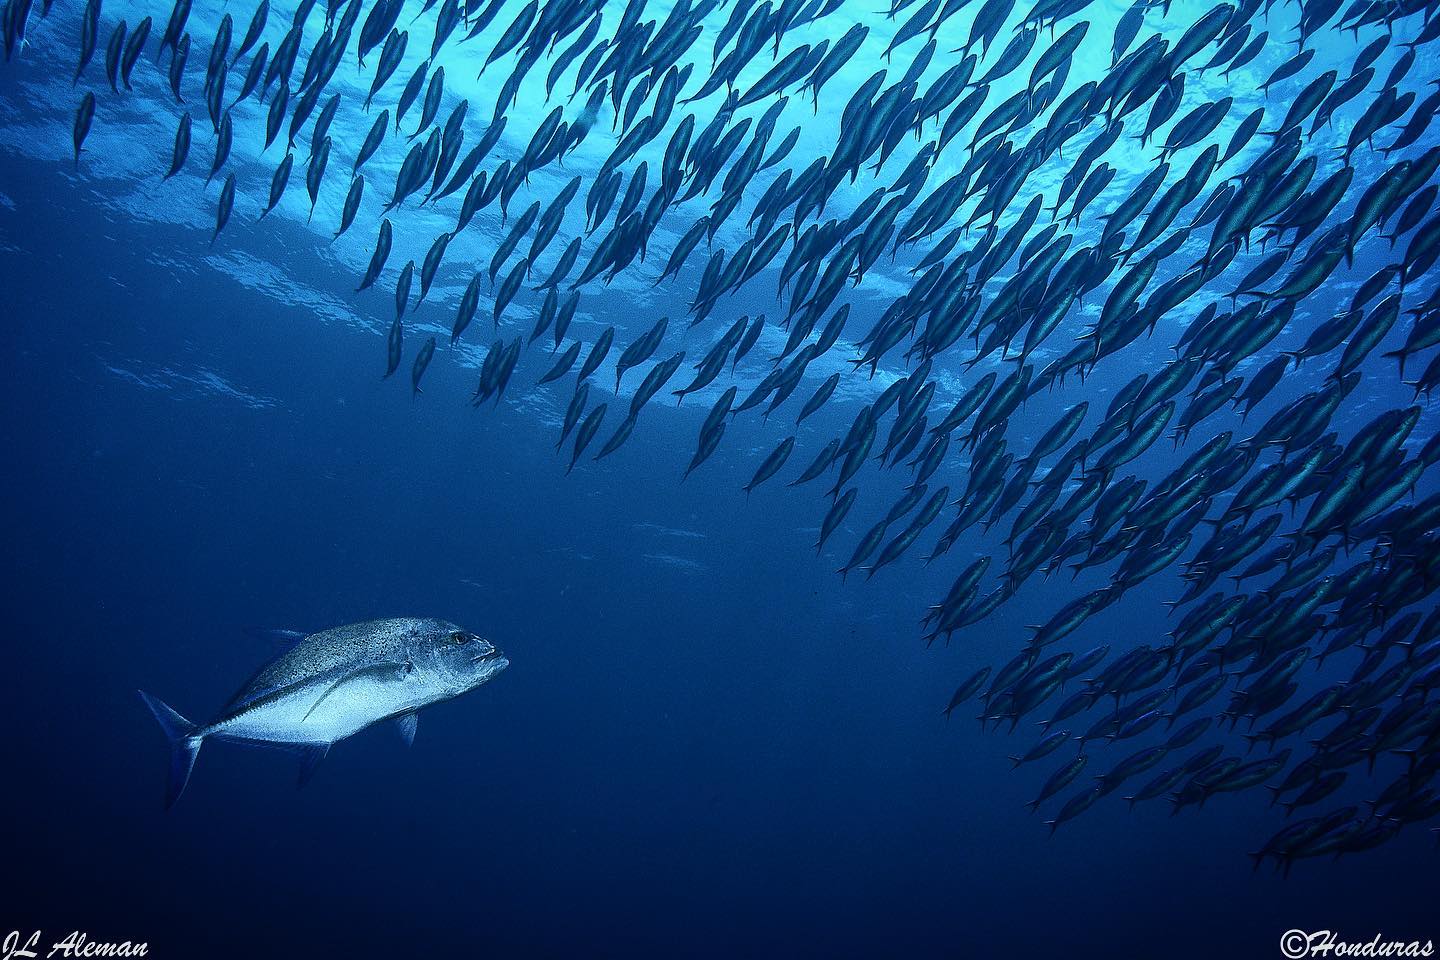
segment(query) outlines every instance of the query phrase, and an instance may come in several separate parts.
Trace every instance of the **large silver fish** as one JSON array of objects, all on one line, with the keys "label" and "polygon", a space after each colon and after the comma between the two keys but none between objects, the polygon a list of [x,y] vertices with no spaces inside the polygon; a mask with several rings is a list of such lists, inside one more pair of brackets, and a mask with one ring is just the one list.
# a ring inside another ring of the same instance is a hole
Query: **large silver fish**
[{"label": "large silver fish", "polygon": [[140,694],[172,743],[166,807],[174,805],[187,783],[201,744],[208,738],[292,747],[303,755],[300,783],[306,782],[331,745],[381,720],[395,719],[407,743],[414,740],[418,709],[458,696],[486,682],[510,663],[492,643],[445,620],[397,617],[343,626],[308,635],[288,634],[289,649],[260,670],[210,724],[194,725],[161,701],[140,690]]}]

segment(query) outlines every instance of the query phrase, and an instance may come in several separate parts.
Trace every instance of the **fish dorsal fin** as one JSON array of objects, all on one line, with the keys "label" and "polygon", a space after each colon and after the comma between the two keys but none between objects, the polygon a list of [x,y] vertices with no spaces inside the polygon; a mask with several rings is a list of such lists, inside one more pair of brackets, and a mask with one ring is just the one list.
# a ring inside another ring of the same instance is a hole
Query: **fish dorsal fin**
[{"label": "fish dorsal fin", "polygon": [[276,654],[283,654],[292,649],[309,634],[302,631],[274,628],[248,627],[245,631],[251,638],[270,644],[273,648]]},{"label": "fish dorsal fin", "polygon": [[331,744],[323,742],[309,744],[305,744],[301,750],[301,763],[297,783],[297,788],[304,787],[313,776],[321,761],[327,756]]},{"label": "fish dorsal fin", "polygon": [[414,741],[418,725],[418,713],[413,711],[395,717],[395,721],[398,731],[406,746],[412,746]]},{"label": "fish dorsal fin", "polygon": [[248,703],[274,691],[273,687],[254,691],[252,687],[256,680],[275,664],[291,652],[308,634],[295,630],[245,627],[245,634],[253,639],[271,646],[270,655],[246,684],[227,704],[221,713],[230,713],[243,708]]}]

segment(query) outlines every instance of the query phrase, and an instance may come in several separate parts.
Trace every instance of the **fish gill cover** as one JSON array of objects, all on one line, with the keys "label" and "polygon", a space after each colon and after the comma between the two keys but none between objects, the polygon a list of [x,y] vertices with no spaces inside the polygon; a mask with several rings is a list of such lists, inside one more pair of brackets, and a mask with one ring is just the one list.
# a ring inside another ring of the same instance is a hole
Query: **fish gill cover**
[{"label": "fish gill cover", "polygon": [[[1233,851],[1289,871],[1295,860],[1374,849],[1440,814],[1440,628],[1434,387],[1440,385],[1436,110],[1440,103],[1435,0],[1116,4],[1108,0],[897,0],[887,10],[838,1],[342,0],[244,3],[5,0],[4,149],[73,167],[72,188],[128,219],[172,225],[192,237],[195,265],[369,332],[374,354],[354,381],[385,378],[394,404],[514,406],[554,439],[554,471],[581,475],[606,457],[637,456],[699,497],[733,496],[737,512],[786,483],[814,491],[790,536],[814,536],[819,560],[850,580],[943,574],[947,587],[893,631],[935,646],[966,644],[988,660],[933,711],[1015,735],[1015,765],[1053,768],[1033,800],[1052,830],[1098,804],[1165,804],[1187,815],[1221,793],[1264,790],[1294,816],[1275,836],[1235,836]],[[1083,625],[1108,607],[1169,608],[1168,630],[1097,637]],[[717,456],[747,459],[745,495],[704,485]],[[694,445],[678,450],[651,423],[683,424]],[[326,267],[303,275],[282,250],[303,250]],[[191,374],[145,373],[163,386]]]}]

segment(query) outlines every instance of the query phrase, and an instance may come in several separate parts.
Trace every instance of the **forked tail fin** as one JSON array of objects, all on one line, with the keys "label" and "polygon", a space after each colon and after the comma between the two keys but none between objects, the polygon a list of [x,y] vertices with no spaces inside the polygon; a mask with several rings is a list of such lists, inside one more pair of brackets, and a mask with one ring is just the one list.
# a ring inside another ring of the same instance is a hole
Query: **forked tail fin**
[{"label": "forked tail fin", "polygon": [[197,727],[160,700],[142,691],[137,691],[160,725],[170,743],[171,750],[165,801],[166,810],[173,806],[185,788],[194,765],[203,737],[196,734]]}]

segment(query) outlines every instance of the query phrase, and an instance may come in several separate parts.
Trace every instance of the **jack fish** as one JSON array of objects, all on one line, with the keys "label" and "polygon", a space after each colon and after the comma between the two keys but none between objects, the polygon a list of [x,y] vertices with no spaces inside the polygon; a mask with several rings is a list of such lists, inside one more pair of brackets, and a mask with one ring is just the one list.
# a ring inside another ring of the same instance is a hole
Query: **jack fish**
[{"label": "jack fish", "polygon": [[167,810],[176,802],[186,786],[202,743],[208,738],[281,746],[301,753],[300,785],[308,781],[332,744],[382,720],[395,720],[407,744],[413,741],[420,708],[454,698],[487,682],[510,663],[492,643],[447,621],[427,618],[394,618],[342,626],[309,635],[287,634],[283,641],[290,647],[261,669],[208,724],[196,725],[144,690],[139,693],[170,741],[171,755],[165,802]]}]

